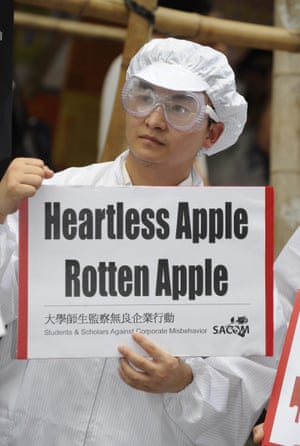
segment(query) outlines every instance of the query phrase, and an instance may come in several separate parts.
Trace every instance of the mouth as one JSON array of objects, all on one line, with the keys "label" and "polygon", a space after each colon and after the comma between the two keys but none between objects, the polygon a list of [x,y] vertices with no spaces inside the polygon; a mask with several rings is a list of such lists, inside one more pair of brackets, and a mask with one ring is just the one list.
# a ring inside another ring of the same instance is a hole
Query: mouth
[{"label": "mouth", "polygon": [[155,137],[150,135],[141,135],[140,138],[141,139],[147,142],[153,143],[157,145],[163,146],[166,144]]}]

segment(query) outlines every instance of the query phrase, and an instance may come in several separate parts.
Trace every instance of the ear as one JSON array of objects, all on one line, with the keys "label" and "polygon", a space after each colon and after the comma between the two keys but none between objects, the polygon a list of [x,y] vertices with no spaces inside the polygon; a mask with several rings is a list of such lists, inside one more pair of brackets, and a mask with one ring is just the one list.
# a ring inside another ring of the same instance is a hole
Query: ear
[{"label": "ear", "polygon": [[207,135],[202,145],[202,147],[208,149],[216,142],[223,132],[224,130],[224,123],[220,122],[216,122],[218,123],[211,123],[207,131]]}]

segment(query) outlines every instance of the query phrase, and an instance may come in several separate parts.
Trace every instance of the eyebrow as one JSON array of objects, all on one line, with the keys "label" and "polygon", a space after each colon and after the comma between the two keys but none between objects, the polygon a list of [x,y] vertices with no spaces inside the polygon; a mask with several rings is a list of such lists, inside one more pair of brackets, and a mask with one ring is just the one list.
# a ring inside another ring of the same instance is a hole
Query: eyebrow
[{"label": "eyebrow", "polygon": [[172,94],[171,92],[170,96],[173,96],[171,97],[178,100],[182,99],[190,101],[194,101],[194,98],[190,96],[185,93],[176,93]]},{"label": "eyebrow", "polygon": [[[187,94],[189,93],[187,92],[178,92],[171,90],[165,89],[163,88],[163,90],[166,90],[166,93],[164,93],[165,95],[170,96],[176,100],[180,100],[180,99],[188,101],[193,101],[193,98]],[[150,90],[155,92],[156,93],[157,93],[154,85],[153,85],[148,82],[141,79],[139,79],[139,87],[141,88]],[[158,88],[162,88],[163,87],[158,87]]]},{"label": "eyebrow", "polygon": [[139,86],[140,88],[149,89],[153,91],[154,91],[153,86],[149,83],[145,81],[141,80],[139,82]]}]

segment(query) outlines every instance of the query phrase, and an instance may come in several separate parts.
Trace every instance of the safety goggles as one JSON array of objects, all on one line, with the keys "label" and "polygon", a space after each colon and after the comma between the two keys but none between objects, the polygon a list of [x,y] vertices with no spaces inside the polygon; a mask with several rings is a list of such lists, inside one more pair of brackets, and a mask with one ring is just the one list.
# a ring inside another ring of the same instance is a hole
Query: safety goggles
[{"label": "safety goggles", "polygon": [[172,91],[170,90],[166,93],[155,91],[153,85],[141,79],[134,77],[130,77],[126,82],[122,91],[122,100],[125,110],[131,115],[139,117],[144,117],[150,114],[160,106],[162,109],[166,120],[170,126],[180,131],[189,131],[204,121],[207,114],[213,121],[220,121],[211,106],[205,104],[205,97],[203,93],[198,93],[183,91]]}]

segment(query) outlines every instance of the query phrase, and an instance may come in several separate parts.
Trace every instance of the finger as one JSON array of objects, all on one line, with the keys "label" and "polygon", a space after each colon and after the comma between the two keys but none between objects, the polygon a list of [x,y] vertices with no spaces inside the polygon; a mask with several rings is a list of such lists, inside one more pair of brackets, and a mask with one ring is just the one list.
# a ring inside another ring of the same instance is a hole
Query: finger
[{"label": "finger", "polygon": [[25,168],[30,167],[28,168],[33,167],[43,168],[44,164],[43,160],[36,158],[15,158],[11,163],[8,169],[11,170],[22,170]]},{"label": "finger", "polygon": [[42,173],[38,171],[34,172],[32,172],[24,173],[20,174],[19,178],[19,182],[21,185],[23,184],[35,186],[39,186],[41,183],[43,179]]},{"label": "finger", "polygon": [[140,371],[139,371],[132,367],[130,363],[124,358],[123,357],[120,361],[119,373],[124,382],[125,382],[129,385],[137,389],[144,390],[149,390],[148,387],[149,379],[148,375]]},{"label": "finger", "polygon": [[50,178],[54,175],[54,171],[47,166],[44,166],[44,178],[50,179],[48,178]]},{"label": "finger", "polygon": [[18,182],[13,183],[9,185],[8,186],[8,190],[11,195],[12,199],[21,199],[25,197],[30,197],[34,195],[39,187],[41,186],[42,180],[43,179],[38,176],[34,175],[22,175]]},{"label": "finger", "polygon": [[45,166],[38,166],[26,164],[24,167],[24,170],[21,172],[24,173],[26,175],[35,175],[41,178],[44,178],[45,176]]},{"label": "finger", "polygon": [[13,198],[20,200],[27,197],[31,197],[34,196],[38,188],[37,186],[28,184],[23,184],[25,185],[20,185],[16,190]]},{"label": "finger", "polygon": [[255,443],[259,443],[263,440],[264,436],[264,433],[263,424],[258,424],[260,425],[256,425],[253,429],[253,439]]},{"label": "finger", "polygon": [[154,365],[152,361],[143,356],[142,356],[125,346],[122,345],[117,348],[127,362],[132,364],[135,367],[148,374],[152,373],[154,369]]},{"label": "finger", "polygon": [[13,172],[20,172],[30,174],[35,174],[40,176],[44,178],[45,177],[52,176],[54,173],[44,162],[43,160],[36,158],[17,158],[12,161],[10,168],[8,169]]},{"label": "finger", "polygon": [[146,375],[145,373],[132,366],[126,358],[121,358],[120,361],[120,369],[127,380],[141,382]]},{"label": "finger", "polygon": [[153,342],[148,338],[140,333],[134,332],[132,336],[135,342],[152,358],[156,361],[159,362],[163,361],[167,357],[170,355],[161,349]]},{"label": "finger", "polygon": [[[50,178],[53,176],[54,172],[53,172],[45,166],[43,167],[31,165],[24,165],[21,167],[20,165],[19,170],[13,171],[10,175],[7,180],[7,184],[8,190],[13,193],[19,193],[20,187],[27,186],[32,186],[35,190],[40,187],[44,178]],[[31,196],[32,194],[27,195]],[[23,191],[23,189],[20,190]]]},{"label": "finger", "polygon": [[19,166],[14,170],[10,172],[7,176],[7,180],[8,190],[12,190],[20,184],[24,184],[39,185],[45,176],[44,169],[40,167],[35,166],[23,165],[23,167]]},{"label": "finger", "polygon": [[153,380],[150,375],[135,369],[127,362],[125,358],[122,358],[120,362],[119,374],[122,380],[128,385],[138,390],[150,393],[161,393],[160,385],[160,381]]},{"label": "finger", "polygon": [[43,167],[45,164],[43,160],[39,158],[29,157],[18,157],[20,158],[15,158],[13,162],[17,163],[18,164],[23,164],[36,166]]}]

